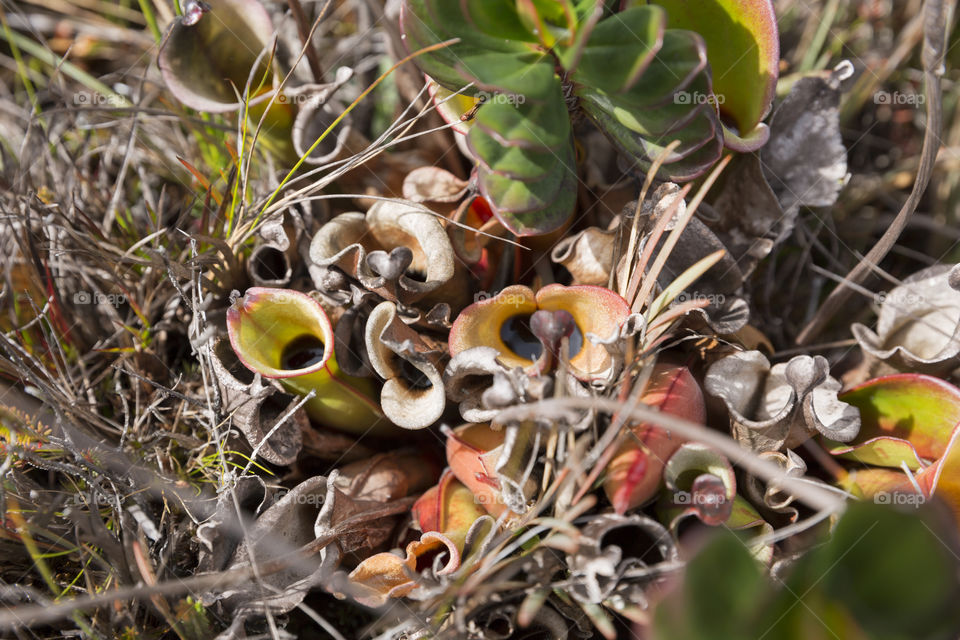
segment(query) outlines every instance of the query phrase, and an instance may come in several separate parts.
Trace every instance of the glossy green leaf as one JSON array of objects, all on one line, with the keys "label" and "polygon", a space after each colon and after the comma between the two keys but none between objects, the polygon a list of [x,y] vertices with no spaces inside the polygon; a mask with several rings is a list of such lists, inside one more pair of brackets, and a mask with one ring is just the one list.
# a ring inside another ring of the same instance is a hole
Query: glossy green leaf
[{"label": "glossy green leaf", "polygon": [[[635,8],[610,16],[598,23],[591,33],[574,72],[576,81],[607,92],[625,91],[633,87],[644,73],[663,44],[665,15],[662,9],[656,6],[645,6]],[[577,50],[572,48],[561,53],[561,61],[568,70],[572,67]]]},{"label": "glossy green leaf", "polygon": [[493,212],[509,231],[519,236],[536,235],[550,232],[562,226],[571,215],[575,206],[578,180],[575,169],[572,144],[562,151],[564,160],[556,165],[556,169],[542,179],[534,182],[525,182],[511,179],[493,172],[480,165],[478,172],[479,183],[482,195],[492,204]]},{"label": "glossy green leaf", "polygon": [[719,158],[722,151],[723,135],[710,87],[709,74],[702,40],[694,33],[683,31],[667,31],[663,38],[663,46],[639,80],[629,91],[617,93],[605,92],[583,84],[578,90],[582,108],[600,128],[624,153],[637,159],[642,168],[647,168],[669,143],[676,139],[682,142],[667,159],[662,171],[666,177],[677,180],[691,179],[700,175]]},{"label": "glossy green leaf", "polygon": [[642,168],[649,167],[653,160],[660,155],[668,144],[677,138],[682,144],[668,156],[662,172],[674,180],[689,180],[703,174],[721,156],[723,144],[721,127],[715,113],[709,108],[701,108],[692,121],[683,129],[651,139],[633,131],[620,123],[614,115],[584,99],[582,103],[586,111],[608,137],[629,156],[636,159]]},{"label": "glossy green leaf", "polygon": [[[525,101],[521,104],[511,104],[508,100],[500,99],[489,102],[479,109],[475,121],[476,125],[500,143],[509,146],[520,146],[540,151],[557,150],[570,144],[570,121],[562,96],[559,80],[553,77],[551,87],[548,93],[544,94],[544,101],[539,103]],[[543,68],[547,65],[536,65]]]},{"label": "glossy green leaf", "polygon": [[518,15],[516,4],[515,0],[466,0],[462,2],[451,0],[445,0],[452,5],[459,4],[464,7],[467,19],[472,27],[489,36],[506,39],[525,42],[536,42],[537,38],[523,22]]},{"label": "glossy green leaf", "polygon": [[558,42],[568,42],[574,37],[576,26],[574,8],[567,2],[559,2],[555,0],[516,0],[515,4],[518,17],[529,32],[533,34],[544,48],[551,49],[557,46]]},{"label": "glossy green leaf", "polygon": [[540,180],[560,162],[560,157],[554,151],[539,151],[522,147],[503,145],[478,127],[472,127],[467,137],[469,147],[475,153],[482,164],[492,171],[513,179],[525,181]]},{"label": "glossy green leaf", "polygon": [[[613,115],[617,122],[630,130],[648,137],[657,137],[686,128],[703,110],[712,109],[710,99],[709,78],[704,74],[699,74],[688,86],[686,90],[675,95],[673,100],[664,103],[654,108],[639,107],[629,100],[632,94],[610,94],[597,90],[584,90],[582,94],[585,100]],[[705,101],[693,105],[686,96],[706,96]]]},{"label": "glossy green leaf", "polygon": [[898,438],[883,436],[853,444],[840,443],[824,439],[825,444],[831,454],[870,465],[899,468],[905,463],[910,470],[918,470],[923,466],[923,462],[917,453],[916,449],[909,441]]},{"label": "glossy green leaf", "polygon": [[[461,42],[418,56],[417,63],[421,69],[446,88],[457,91],[470,82],[456,66],[466,56],[489,52],[528,54],[531,50],[521,42],[487,35],[474,28],[463,13],[458,2],[439,2],[435,0],[405,0],[401,8],[400,23],[404,44],[411,53],[432,45],[458,38]],[[476,95],[481,89],[468,89],[466,93]]]},{"label": "glossy green leaf", "polygon": [[882,465],[884,457],[889,457],[890,466],[899,466],[899,458],[893,454],[905,455],[905,442],[912,446],[917,456],[933,461],[943,456],[955,426],[960,422],[960,389],[938,378],[917,374],[897,374],[871,380],[841,395],[839,399],[861,409],[861,430],[856,440],[848,445],[833,444],[830,451],[857,458],[863,448],[862,461]]},{"label": "glossy green leaf", "polygon": [[459,49],[458,53],[478,53],[482,51],[515,52],[526,52],[531,51],[530,46],[520,40],[508,38],[505,34],[496,32],[488,33],[477,29],[471,21],[471,17],[464,12],[464,4],[458,0],[418,0],[426,3],[426,8],[433,23],[452,35],[461,39],[461,43],[456,45]]},{"label": "glossy green leaf", "polygon": [[[406,0],[401,8],[400,21],[403,41],[407,49],[411,53],[454,37],[450,32],[434,23],[426,9],[425,0]],[[419,67],[441,85],[451,90],[458,90],[466,84],[456,66],[459,59],[457,52],[457,44],[418,56],[416,61]],[[476,92],[467,90],[471,96]]]},{"label": "glossy green leaf", "polygon": [[772,2],[768,0],[656,0],[667,12],[669,29],[688,29],[701,34],[706,42],[709,61],[713,71],[714,91],[724,99],[719,106],[725,122],[741,135],[746,136],[757,126],[768,110],[773,99],[779,68],[779,35]]},{"label": "glossy green leaf", "polygon": [[[554,98],[554,87],[556,83],[552,64],[544,59],[543,55],[534,53],[519,54],[515,53],[486,52],[462,56],[455,66],[464,78],[475,83],[481,89],[495,94],[504,93],[509,94],[504,96],[497,95],[488,98],[494,102],[505,101],[508,105],[512,102],[534,103]],[[522,100],[510,100],[511,97],[518,97]]]},{"label": "glossy green leaf", "polygon": [[[709,78],[710,74],[703,40],[697,34],[688,31],[668,30],[663,34],[663,45],[636,84],[630,90],[619,93],[621,102],[637,109],[659,107],[669,103],[685,103],[693,105],[713,102],[708,96],[698,97],[691,95],[689,100],[677,94],[685,90],[700,77]],[[705,89],[703,85],[690,87],[690,91]],[[712,87],[708,79],[706,88]]]},{"label": "glossy green leaf", "polygon": [[485,197],[497,203],[496,210],[502,213],[529,213],[550,205],[572,186],[575,187],[576,177],[569,165],[558,163],[557,169],[546,174],[541,180],[526,182],[511,179],[488,170],[481,166],[478,173],[482,191]]}]

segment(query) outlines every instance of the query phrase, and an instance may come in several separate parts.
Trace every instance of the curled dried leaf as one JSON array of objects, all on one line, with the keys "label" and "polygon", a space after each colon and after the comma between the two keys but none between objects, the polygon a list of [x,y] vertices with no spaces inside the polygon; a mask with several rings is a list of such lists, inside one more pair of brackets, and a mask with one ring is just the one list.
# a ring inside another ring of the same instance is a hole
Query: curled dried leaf
[{"label": "curled dried leaf", "polygon": [[593,517],[582,529],[577,552],[566,557],[575,586],[569,592],[581,602],[600,603],[610,596],[619,585],[625,573],[630,570],[677,560],[678,554],[674,541],[667,529],[651,518],[638,514],[627,516],[611,514],[603,514]]},{"label": "curled dried leaf", "polygon": [[906,371],[934,375],[946,373],[960,366],[960,292],[949,285],[950,266],[938,265],[921,271],[906,279],[902,284],[883,296],[876,332],[861,324],[853,324],[851,329],[860,346],[872,361],[874,372]]},{"label": "curled dried leaf", "polygon": [[307,85],[287,92],[297,97],[300,104],[292,129],[292,143],[297,156],[303,158],[306,163],[316,165],[326,164],[336,159],[348,144],[349,139],[354,135],[351,116],[347,113],[338,123],[308,155],[309,150],[343,113],[343,106],[332,98],[333,94],[353,76],[353,70],[348,67],[339,67],[334,82],[321,85]]},{"label": "curled dried leaf", "polygon": [[[440,294],[442,287],[454,297],[461,294],[450,287],[457,287],[453,249],[445,230],[436,217],[423,211],[419,206],[397,201],[378,201],[364,214],[356,212],[341,214],[323,226],[311,241],[310,258],[319,267],[336,267],[354,281],[387,300],[410,305],[430,294]],[[315,284],[325,291],[331,284],[315,276]]]},{"label": "curled dried leaf", "polygon": [[243,517],[260,515],[276,501],[276,489],[268,488],[260,476],[248,475],[237,478],[234,486],[227,486],[218,495],[213,514],[197,527],[196,536],[201,545],[201,550],[197,569],[201,572],[225,570],[238,545],[243,540]]},{"label": "curled dried leaf", "polygon": [[841,387],[840,383],[829,375],[829,363],[821,356],[797,356],[788,362],[771,366],[766,357],[758,351],[745,351],[728,356],[711,365],[703,383],[707,392],[721,398],[729,411],[733,435],[744,445],[758,452],[793,448],[818,432],[834,440],[848,442],[856,436],[860,427],[860,415],[856,408],[839,400],[837,394]]},{"label": "curled dried leaf", "polygon": [[415,202],[432,202],[449,203],[456,202],[465,195],[469,183],[459,178],[448,171],[438,167],[430,166],[415,169],[406,176],[403,183],[403,198]]},{"label": "curled dried leaf", "polygon": [[[777,513],[786,515],[790,522],[794,522],[798,516],[798,510],[792,506],[794,496],[781,490],[775,483],[767,483],[750,474],[745,485],[746,494],[756,503],[760,504]],[[783,452],[763,452],[758,455],[763,458],[772,462],[781,468],[786,475],[793,477],[803,477],[808,469],[806,463],[799,455],[788,449]]]},{"label": "curled dried leaf", "polygon": [[386,380],[380,395],[381,406],[386,416],[396,425],[410,429],[417,429],[429,426],[441,416],[445,407],[445,391],[440,370],[440,353],[428,346],[416,331],[408,326],[398,317],[396,306],[393,302],[383,302],[370,313],[365,328],[365,345],[371,366],[375,372]]},{"label": "curled dried leaf", "polygon": [[607,286],[614,258],[614,251],[618,233],[616,229],[605,230],[595,227],[589,227],[560,241],[551,252],[551,259],[556,263],[566,268],[572,275],[574,284]]},{"label": "curled dried leaf", "polygon": [[[306,481],[291,490],[268,509],[249,527],[248,534],[232,556],[231,568],[247,567],[254,562],[262,564],[297,552],[316,539],[315,525],[321,507],[325,502],[328,492],[328,479],[318,475]],[[263,576],[260,581],[250,583],[228,590],[221,595],[227,607],[236,613],[247,611],[261,612],[264,608],[279,613],[290,611],[303,600],[308,590],[321,584],[332,572],[339,560],[338,553],[321,554],[299,554],[295,562],[284,563],[281,569]]]}]

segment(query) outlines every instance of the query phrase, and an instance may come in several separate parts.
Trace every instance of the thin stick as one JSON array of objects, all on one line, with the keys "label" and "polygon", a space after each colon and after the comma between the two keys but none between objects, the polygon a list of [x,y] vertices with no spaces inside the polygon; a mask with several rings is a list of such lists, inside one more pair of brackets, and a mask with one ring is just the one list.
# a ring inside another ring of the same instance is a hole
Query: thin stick
[{"label": "thin stick", "polygon": [[[298,34],[302,42],[305,49],[307,60],[316,83],[321,84],[323,79],[323,74],[319,59],[311,38],[313,30],[309,26],[307,20],[299,0],[287,0],[288,7],[289,6],[298,30]],[[322,14],[318,19],[318,23],[322,16]]]}]

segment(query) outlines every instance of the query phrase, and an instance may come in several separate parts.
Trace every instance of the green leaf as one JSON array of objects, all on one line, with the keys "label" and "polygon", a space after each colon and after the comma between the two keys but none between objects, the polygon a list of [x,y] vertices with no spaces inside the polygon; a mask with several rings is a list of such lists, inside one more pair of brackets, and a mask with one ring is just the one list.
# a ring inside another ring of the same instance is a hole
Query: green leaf
[{"label": "green leaf", "polygon": [[719,110],[741,135],[748,135],[765,115],[773,99],[778,74],[779,56],[779,35],[771,0],[655,0],[667,10],[669,29],[688,29],[701,34],[706,42],[709,61],[713,72],[715,93],[724,98]]},{"label": "green leaf", "polygon": [[541,179],[533,182],[514,180],[490,170],[482,164],[478,167],[478,179],[481,192],[491,205],[494,213],[507,229],[518,236],[544,234],[561,227],[569,218],[576,204],[577,178],[572,144],[568,141],[567,147],[560,151],[561,159],[548,174]]},{"label": "green leaf", "polygon": [[[411,52],[459,37],[460,42],[417,57],[417,65],[440,84],[456,92],[469,82],[456,66],[464,57],[489,52],[512,53],[529,53],[531,49],[521,42],[487,35],[473,27],[461,10],[459,2],[440,2],[436,0],[404,0],[401,10],[400,21],[402,35],[406,48]],[[476,95],[480,89],[472,89],[465,92],[470,95]]]},{"label": "green leaf", "polygon": [[[960,594],[960,585],[957,578],[956,531],[926,510],[901,511],[866,503],[853,503],[840,520],[830,541],[804,559],[788,583],[793,592],[804,593],[811,589],[821,590],[825,599],[841,603],[871,638],[952,638],[960,626],[960,610],[954,605]],[[779,599],[785,607],[795,605],[795,597],[783,592]],[[781,637],[772,631],[770,637]]]},{"label": "green leaf", "polygon": [[617,120],[616,116],[587,99],[583,99],[581,103],[587,113],[607,136],[627,155],[636,159],[643,168],[649,167],[669,143],[676,139],[681,140],[681,145],[669,155],[661,170],[665,176],[675,180],[690,180],[702,174],[719,159],[723,146],[722,129],[715,112],[705,104],[701,106],[692,120],[683,129],[653,138],[649,138],[628,128]]},{"label": "green leaf", "polygon": [[[401,8],[400,23],[404,44],[410,53],[455,37],[450,32],[434,23],[426,9],[425,0],[405,0]],[[421,55],[416,60],[417,65],[441,85],[454,91],[464,86],[466,82],[456,67],[459,58],[457,54],[457,44],[452,46]]]},{"label": "green leaf", "polygon": [[530,33],[534,34],[540,44],[546,49],[551,49],[557,45],[558,41],[567,42],[571,40],[575,32],[576,26],[574,8],[567,2],[559,2],[555,0],[516,0],[516,10],[519,18]]},{"label": "green leaf", "polygon": [[571,167],[565,163],[557,163],[554,169],[546,173],[540,180],[529,182],[514,180],[481,166],[478,171],[481,187],[485,197],[492,201],[498,211],[518,214],[531,212],[549,206],[567,186],[573,176],[575,183],[575,173]]},{"label": "green leaf", "polygon": [[529,53],[520,54],[492,52],[464,55],[459,61],[456,66],[464,78],[474,82],[480,89],[494,93],[505,93],[524,98],[523,102],[540,102],[546,99],[555,99],[554,86],[556,82],[552,64],[545,61],[543,54]]},{"label": "green leaf", "polygon": [[472,127],[469,132],[467,139],[469,147],[482,163],[489,169],[497,173],[516,180],[529,181],[542,179],[547,172],[551,171],[560,160],[554,151],[539,151],[522,147],[503,145],[478,127]]},{"label": "green leaf", "polygon": [[676,180],[687,180],[697,177],[719,159],[723,144],[722,128],[712,98],[707,64],[702,40],[693,32],[669,30],[663,35],[663,46],[636,83],[629,91],[613,93],[591,87],[584,81],[577,91],[583,110],[626,155],[636,158],[643,169],[647,168],[669,143],[676,139],[682,143],[668,158],[662,170],[664,177]]},{"label": "green leaf", "polygon": [[[530,46],[501,32],[488,33],[478,29],[471,20],[472,16],[464,14],[464,6],[460,1],[450,0],[417,0],[425,3],[433,24],[442,26],[444,30],[461,39],[464,53],[477,53],[485,51],[512,52],[531,52]],[[501,0],[482,0],[496,5]],[[410,2],[415,0],[404,0]],[[515,14],[515,9],[511,9]]]},{"label": "green leaf", "polygon": [[843,458],[860,462],[864,464],[895,468],[901,468],[902,464],[906,464],[909,469],[916,471],[922,467],[923,463],[914,446],[908,441],[898,438],[883,436],[852,444],[840,443],[824,438],[824,444],[830,453]]},{"label": "green leaf", "polygon": [[654,618],[654,638],[661,640],[704,640],[760,637],[749,633],[751,619],[756,615],[757,606],[769,588],[756,562],[740,539],[729,531],[722,531],[687,564],[682,591],[674,593],[657,607]]},{"label": "green leaf", "polygon": [[[628,90],[634,86],[647,69],[663,44],[665,13],[659,6],[642,6],[612,15],[598,23],[591,33],[574,72],[576,82],[608,92],[618,92]],[[576,48],[564,50],[560,56],[561,62],[569,71],[575,62]]]},{"label": "green leaf", "polygon": [[[879,446],[873,440],[877,438],[893,438],[911,443],[918,456],[931,460],[939,459],[944,453],[954,428],[960,420],[960,389],[938,378],[919,374],[898,374],[873,379],[841,395],[839,399],[861,409],[861,429],[857,439],[849,446],[856,450],[865,445]],[[886,443],[895,447],[897,443]]]},{"label": "green leaf", "polygon": [[[702,83],[691,87],[700,78],[710,78],[704,42],[697,34],[689,31],[668,30],[663,34],[663,45],[635,85],[629,90],[621,93],[621,100],[636,108],[652,108],[679,101],[677,93],[686,90],[692,91],[704,88]],[[687,104],[700,104],[711,101],[707,99],[695,99],[691,97]],[[709,91],[712,85],[708,79],[706,86]]]},{"label": "green leaf", "polygon": [[[485,104],[478,112],[475,122],[477,126],[500,143],[509,146],[520,146],[540,151],[555,150],[569,144],[570,130],[570,120],[562,94],[559,79],[552,75],[551,85],[548,91],[544,93],[542,102],[525,101],[521,104],[511,104],[506,100],[498,100]],[[539,64],[540,69],[550,69],[546,64]]]},{"label": "green leaf", "polygon": [[798,558],[785,582],[767,580],[742,543],[728,532],[721,532],[688,563],[682,587],[665,598],[654,612],[653,640],[703,640],[765,637],[780,640],[840,639],[851,640],[953,639],[960,624],[960,610],[955,605],[960,593],[957,533],[953,525],[928,508],[905,512],[868,503],[851,503],[828,541]]},{"label": "green leaf", "polygon": [[519,18],[515,0],[465,0],[461,3],[453,0],[446,0],[449,4],[454,5],[460,4],[465,7],[467,17],[472,27],[483,33],[493,37],[526,42],[536,42],[537,38]]},{"label": "green leaf", "polygon": [[[608,94],[601,91],[583,90],[582,96],[596,106],[613,115],[620,124],[635,132],[648,137],[659,137],[684,128],[704,109],[712,109],[712,105],[708,104],[711,94],[709,90],[709,79],[702,73],[688,86],[686,91],[675,95],[674,100],[654,108],[637,107],[622,94]],[[686,97],[695,95],[704,97],[707,103],[691,104]]]}]

